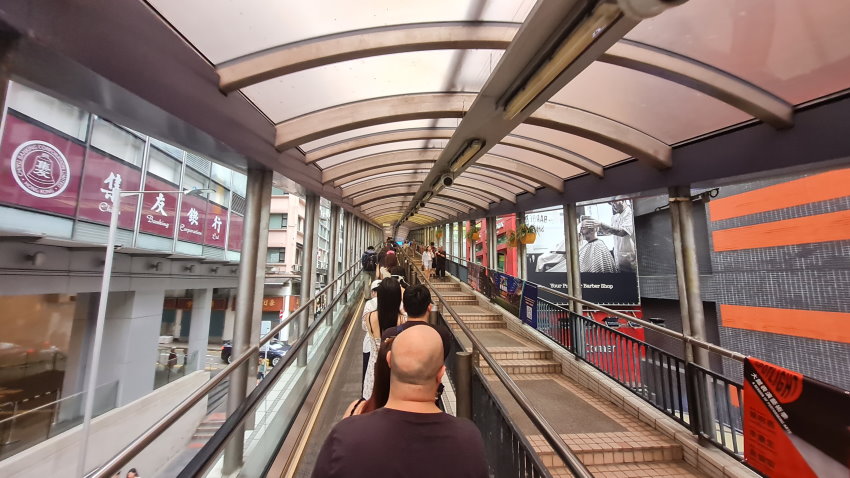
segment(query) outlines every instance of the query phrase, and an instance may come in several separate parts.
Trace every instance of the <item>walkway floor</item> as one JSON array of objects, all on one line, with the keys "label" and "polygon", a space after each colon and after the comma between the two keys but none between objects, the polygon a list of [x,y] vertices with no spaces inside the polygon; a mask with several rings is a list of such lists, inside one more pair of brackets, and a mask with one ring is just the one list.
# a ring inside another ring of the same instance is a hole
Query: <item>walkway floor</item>
[{"label": "walkway floor", "polygon": [[[561,364],[553,359],[551,350],[523,338],[507,329],[504,319],[487,305],[479,305],[475,295],[464,291],[455,278],[432,283],[501,365],[521,387],[526,395],[595,476],[605,478],[660,476],[667,477],[699,477],[703,475],[683,461],[683,450],[681,446],[626,412],[594,394],[588,389],[575,383],[561,373]],[[514,420],[518,423],[555,477],[571,476],[555,453],[505,389],[484,364],[482,368]],[[471,343],[449,316],[449,322],[468,348]]]}]

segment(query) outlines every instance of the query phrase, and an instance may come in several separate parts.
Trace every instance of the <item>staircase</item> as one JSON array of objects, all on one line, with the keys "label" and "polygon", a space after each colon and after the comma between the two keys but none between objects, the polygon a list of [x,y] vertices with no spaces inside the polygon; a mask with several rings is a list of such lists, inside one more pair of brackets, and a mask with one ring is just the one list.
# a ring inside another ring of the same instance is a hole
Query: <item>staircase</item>
[{"label": "staircase", "polygon": [[[574,382],[561,373],[561,364],[554,359],[550,349],[530,341],[510,331],[501,315],[495,312],[485,303],[479,304],[475,294],[464,290],[454,278],[436,279],[432,285],[447,301],[497,361],[517,383],[535,406],[547,419],[579,458],[596,477],[622,478],[656,476],[699,477],[703,475],[684,461],[682,446],[606,400]],[[525,433],[554,477],[567,477],[572,475],[494,375],[488,365],[482,361],[478,364],[515,421]],[[447,314],[443,315],[453,330],[459,330],[459,325]],[[455,333],[468,349],[472,347],[463,333]]]}]

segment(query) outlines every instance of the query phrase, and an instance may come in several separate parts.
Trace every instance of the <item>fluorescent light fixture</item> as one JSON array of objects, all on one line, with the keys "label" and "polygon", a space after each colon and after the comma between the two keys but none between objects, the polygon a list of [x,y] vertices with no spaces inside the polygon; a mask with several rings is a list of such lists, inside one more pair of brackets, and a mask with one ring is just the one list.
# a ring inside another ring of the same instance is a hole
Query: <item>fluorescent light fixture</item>
[{"label": "fluorescent light fixture", "polygon": [[484,141],[479,139],[474,139],[469,141],[461,154],[459,154],[451,164],[450,168],[451,172],[456,172],[460,170],[480,151],[484,144]]},{"label": "fluorescent light fixture", "polygon": [[616,4],[603,3],[598,6],[587,19],[580,24],[555,51],[549,60],[536,71],[519,91],[514,94],[507,104],[503,116],[507,120],[511,120],[521,112],[589,47],[596,39],[600,35],[622,16],[622,12]]}]

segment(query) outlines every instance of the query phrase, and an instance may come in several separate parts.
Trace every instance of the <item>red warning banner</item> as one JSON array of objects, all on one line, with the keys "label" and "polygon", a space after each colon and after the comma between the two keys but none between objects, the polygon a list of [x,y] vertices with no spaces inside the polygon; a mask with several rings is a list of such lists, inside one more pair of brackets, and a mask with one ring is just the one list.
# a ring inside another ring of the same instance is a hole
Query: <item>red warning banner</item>
[{"label": "red warning banner", "polygon": [[850,477],[850,392],[845,391],[794,372],[754,358],[746,358],[744,366],[744,457],[749,465],[771,478],[787,478]]}]

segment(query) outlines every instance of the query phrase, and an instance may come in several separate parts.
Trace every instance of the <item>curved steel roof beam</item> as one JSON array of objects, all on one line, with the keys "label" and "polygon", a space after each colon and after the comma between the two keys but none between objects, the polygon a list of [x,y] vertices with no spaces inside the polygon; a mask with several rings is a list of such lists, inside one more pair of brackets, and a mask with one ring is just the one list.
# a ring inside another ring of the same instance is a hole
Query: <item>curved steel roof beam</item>
[{"label": "curved steel roof beam", "polygon": [[639,71],[694,89],[743,111],[777,128],[785,128],[793,126],[793,106],[780,98],[749,82],[724,71],[679,54],[642,43],[624,39],[615,44],[607,51],[599,57],[598,61],[604,62]]},{"label": "curved steel roof beam", "polygon": [[369,134],[338,142],[309,151],[305,153],[307,163],[318,161],[336,155],[367,147],[396,142],[420,140],[449,139],[454,132],[455,128],[441,127],[439,128],[412,128]]},{"label": "curved steel roof beam", "polygon": [[415,189],[408,187],[397,187],[371,192],[363,195],[353,200],[352,204],[355,206],[364,206],[370,203],[390,198],[397,199],[406,199],[409,201],[415,192]]},{"label": "curved steel roof beam", "polygon": [[[454,132],[455,128],[412,128],[360,136],[347,141],[338,142],[306,153],[307,162],[317,161],[339,154],[362,148],[395,142],[421,140],[449,139]],[[603,176],[603,166],[580,154],[545,142],[517,135],[507,135],[499,143],[545,155],[574,166],[599,177]]]},{"label": "curved steel roof beam", "polygon": [[523,122],[531,125],[544,127],[572,134],[592,140],[626,153],[659,169],[669,168],[672,164],[672,148],[667,144],[641,131],[603,116],[594,113],[569,106],[555,103],[546,102]]},{"label": "curved steel roof beam", "polygon": [[564,180],[552,174],[534,166],[503,157],[491,154],[484,154],[475,164],[515,175],[551,188],[559,192],[563,192],[563,186]]},{"label": "curved steel roof beam", "polygon": [[443,191],[456,192],[460,192],[476,198],[482,201],[486,201],[488,204],[493,203],[498,203],[501,199],[501,198],[486,194],[479,190],[455,184],[452,185],[452,186],[443,190]]},{"label": "curved steel roof beam", "polygon": [[429,204],[440,205],[440,206],[452,208],[456,210],[461,209],[463,214],[468,214],[475,209],[481,209],[478,205],[470,203],[461,199],[442,195],[444,196],[437,196],[433,197],[426,202]]},{"label": "curved steel roof beam", "polygon": [[457,177],[455,182],[462,179],[471,179],[481,183],[481,187],[486,187],[490,190],[495,189],[503,189],[511,194],[515,196],[526,192],[525,188],[518,187],[510,182],[502,180],[505,175],[498,179],[491,178],[490,176],[479,174],[479,171],[470,171],[467,169],[461,176]]},{"label": "curved steel roof beam", "polygon": [[386,152],[355,158],[327,168],[322,171],[322,182],[325,183],[337,180],[356,173],[371,171],[374,168],[390,164],[407,164],[427,162],[434,162],[442,149],[409,149]]},{"label": "curved steel roof beam", "polygon": [[417,93],[369,99],[331,107],[287,120],[276,125],[276,147],[282,151],[330,135],[368,126],[401,121],[423,119],[460,118],[477,96],[473,93]]},{"label": "curved steel roof beam", "polygon": [[534,194],[541,185],[535,182],[527,182],[526,178],[521,178],[507,175],[500,171],[488,168],[478,164],[477,163],[464,171],[462,175],[469,174],[474,174],[510,184],[519,189],[529,193]]},{"label": "curved steel roof beam", "polygon": [[[419,185],[427,177],[428,171],[421,173],[410,173],[406,170],[393,174],[389,174],[376,178],[358,183],[347,188],[342,189],[344,197],[354,199],[361,195],[371,191],[406,185]],[[460,177],[455,182],[455,186],[464,186],[473,190],[482,198],[494,202],[504,199],[516,203],[516,195],[504,189],[471,177]]]},{"label": "curved steel roof beam", "polygon": [[229,92],[284,75],[329,64],[374,56],[417,51],[456,49],[506,49],[520,27],[519,23],[495,22],[442,22],[396,25],[371,28],[324,36],[275,47],[226,62],[217,68],[220,90]]},{"label": "curved steel roof beam", "polygon": [[394,173],[357,183],[348,187],[342,187],[342,193],[344,197],[354,197],[367,191],[380,188],[391,187],[395,185],[409,184],[413,183],[418,184],[427,176],[427,173],[411,173],[407,170]]},{"label": "curved steel roof beam", "polygon": [[[396,207],[403,209],[407,207],[408,203],[401,200],[396,201],[389,201],[376,205],[364,206],[359,209],[365,214],[369,214],[382,208]],[[438,203],[440,207],[448,209],[453,214],[465,214],[469,212],[471,208],[468,206],[457,203],[453,203],[446,201],[441,201],[440,203],[434,202],[435,206]]]},{"label": "curved steel roof beam", "polygon": [[[443,210],[427,207],[425,208],[421,208],[418,210],[438,218],[445,219],[452,217],[453,213]],[[403,208],[399,208],[391,207],[393,208],[381,209],[376,209],[368,215],[371,217],[378,217],[390,214],[397,214],[401,216],[403,212]]]},{"label": "curved steel roof beam", "polygon": [[476,191],[480,191],[488,196],[495,196],[496,198],[495,202],[502,200],[506,200],[512,203],[516,204],[516,195],[505,189],[481,180],[466,176],[461,176],[455,180],[453,185],[471,189]]},{"label": "curved steel roof beam", "polygon": [[[477,95],[470,93],[418,93],[370,99],[327,108],[276,124],[276,147],[283,150],[330,135],[363,127],[406,120],[462,117]],[[577,135],[617,149],[658,167],[670,167],[672,151],[670,146],[634,128],[594,113],[555,103],[546,103],[526,119],[526,123]]]},{"label": "curved steel roof beam", "polygon": [[444,197],[457,201],[466,203],[476,207],[477,208],[487,210],[490,205],[490,201],[484,199],[476,195],[451,187],[447,187],[441,191],[437,196]]},{"label": "curved steel roof beam", "polygon": [[429,171],[434,164],[433,160],[428,162],[416,163],[388,164],[381,166],[377,166],[369,170],[363,170],[333,181],[333,186],[343,188],[352,183],[359,180],[379,174],[400,171],[408,171],[412,172]]}]

